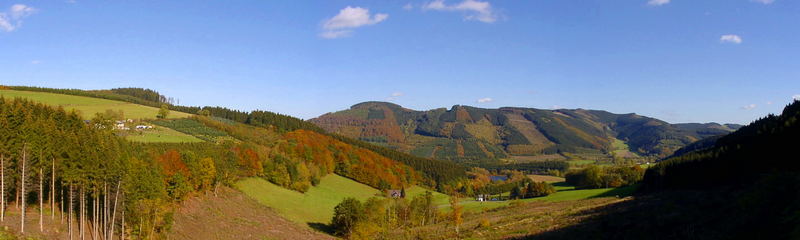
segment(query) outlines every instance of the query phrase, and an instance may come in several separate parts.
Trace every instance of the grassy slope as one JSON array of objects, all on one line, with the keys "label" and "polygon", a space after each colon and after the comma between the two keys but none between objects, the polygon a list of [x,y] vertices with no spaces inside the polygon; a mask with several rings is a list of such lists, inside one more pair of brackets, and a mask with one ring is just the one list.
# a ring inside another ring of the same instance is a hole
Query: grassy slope
[{"label": "grassy slope", "polygon": [[321,179],[320,183],[316,186],[309,189],[306,193],[302,193],[290,190],[280,187],[260,178],[251,178],[245,179],[237,183],[235,186],[247,195],[261,203],[274,209],[282,215],[293,221],[304,224],[309,223],[329,223],[333,215],[333,208],[346,197],[352,197],[363,200],[376,195],[379,191],[366,185],[361,184],[346,178],[334,174],[331,174]]},{"label": "grassy slope", "polygon": [[433,195],[433,202],[438,206],[445,205],[449,204],[449,196],[435,191],[430,190],[417,186],[413,186],[405,190],[407,191],[406,192],[407,198],[409,201],[415,197],[415,196],[424,194],[427,191],[431,191]]},{"label": "grassy slope", "polygon": [[[544,197],[516,200],[514,201],[525,202],[533,202],[537,201],[554,202],[572,201],[602,197],[612,197],[617,196],[622,197],[631,195],[633,193],[637,186],[631,186],[616,188],[588,189],[576,190],[571,186],[567,186],[562,183],[555,183],[556,193]],[[482,211],[486,210],[510,205],[511,201],[496,201],[478,202],[471,198],[463,198],[460,203],[464,208],[465,211]],[[441,205],[439,206],[449,210],[449,205]]]},{"label": "grassy slope", "polygon": [[179,132],[175,130],[169,128],[163,127],[156,127],[156,128],[147,130],[139,131],[134,131],[129,135],[124,138],[130,141],[150,143],[153,142],[174,143],[197,142],[202,142],[203,140],[187,134]]},{"label": "grassy slope", "polygon": [[[0,90],[0,95],[6,98],[13,98],[17,97],[24,98],[50,105],[57,106],[62,106],[67,110],[78,110],[84,119],[89,119],[93,117],[95,113],[104,112],[109,109],[116,110],[122,110],[126,118],[137,119],[154,119],[158,112],[158,108],[111,100],[78,96],[39,92],[34,92],[10,90]],[[189,114],[173,111],[171,111],[169,117],[172,118],[183,118],[191,115]]]}]

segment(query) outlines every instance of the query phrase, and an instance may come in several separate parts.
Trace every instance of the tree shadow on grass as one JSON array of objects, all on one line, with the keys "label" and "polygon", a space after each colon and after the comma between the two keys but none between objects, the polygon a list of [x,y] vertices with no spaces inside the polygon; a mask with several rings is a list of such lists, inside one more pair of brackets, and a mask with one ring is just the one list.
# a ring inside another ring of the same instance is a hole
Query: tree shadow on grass
[{"label": "tree shadow on grass", "polygon": [[308,226],[318,231],[326,233],[330,235],[333,235],[334,233],[333,228],[329,225],[324,223],[314,222],[311,222],[307,223]]},{"label": "tree shadow on grass", "polygon": [[618,197],[620,198],[630,196],[638,189],[639,185],[637,184],[638,185],[634,185],[628,186],[615,188],[600,194],[590,197],[590,198],[611,197]]}]

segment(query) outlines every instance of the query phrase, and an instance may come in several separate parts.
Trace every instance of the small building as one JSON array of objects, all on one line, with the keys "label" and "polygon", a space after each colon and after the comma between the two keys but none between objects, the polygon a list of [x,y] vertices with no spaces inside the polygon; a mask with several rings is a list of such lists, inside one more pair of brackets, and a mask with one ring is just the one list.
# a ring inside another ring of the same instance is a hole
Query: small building
[{"label": "small building", "polygon": [[488,201],[490,197],[488,196],[490,195],[484,194],[479,194],[478,196],[477,194],[476,201],[482,202],[487,201]]},{"label": "small building", "polygon": [[154,126],[144,125],[137,125],[136,128],[137,130],[152,129],[153,127]]},{"label": "small building", "polygon": [[392,198],[402,198],[402,191],[400,190],[396,190],[396,189],[394,190],[387,190],[387,196],[391,197]]}]

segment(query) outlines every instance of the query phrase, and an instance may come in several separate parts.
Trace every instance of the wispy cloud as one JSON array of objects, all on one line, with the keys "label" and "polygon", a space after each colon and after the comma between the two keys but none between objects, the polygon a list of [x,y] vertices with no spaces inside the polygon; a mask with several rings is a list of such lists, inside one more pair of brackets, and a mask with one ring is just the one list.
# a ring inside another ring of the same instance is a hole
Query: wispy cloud
[{"label": "wispy cloud", "polygon": [[797,95],[793,95],[792,99],[798,101],[800,101],[800,94],[795,94]]},{"label": "wispy cloud", "polygon": [[477,103],[488,103],[493,101],[493,99],[488,97],[484,98],[481,98],[477,100]]},{"label": "wispy cloud", "polygon": [[670,3],[671,0],[649,0],[647,4],[651,6],[661,6]]},{"label": "wispy cloud", "polygon": [[389,15],[387,14],[379,13],[371,15],[368,9],[359,7],[352,7],[348,6],[347,8],[341,9],[337,15],[324,21],[322,25],[323,32],[319,36],[323,38],[332,39],[350,36],[354,29],[365,26],[377,24],[388,19]]},{"label": "wispy cloud", "polygon": [[475,20],[487,23],[493,23],[498,19],[498,15],[489,2],[474,0],[465,0],[459,3],[450,5],[446,4],[444,0],[435,0],[422,6],[422,10],[449,11],[455,11],[465,13],[464,20]]},{"label": "wispy cloud", "polygon": [[755,104],[750,104],[740,107],[741,109],[746,110],[751,110],[756,108],[758,106]]},{"label": "wispy cloud", "polygon": [[22,19],[23,19],[31,15],[38,10],[23,4],[13,4],[9,10],[4,12],[0,12],[0,30],[7,32],[11,32],[14,31],[22,26]]},{"label": "wispy cloud", "polygon": [[38,60],[33,60],[32,59],[31,64],[35,64],[34,65],[42,63],[42,61]]},{"label": "wispy cloud", "polygon": [[774,3],[775,0],[752,0],[750,1],[755,2],[767,5],[770,4]]},{"label": "wispy cloud", "polygon": [[402,7],[405,10],[411,10],[415,7],[410,3],[407,4]]},{"label": "wispy cloud", "polygon": [[400,97],[404,96],[404,93],[400,92],[393,92],[390,96],[385,99],[388,101],[392,101],[396,100]]},{"label": "wispy cloud", "polygon": [[737,35],[733,34],[729,34],[725,35],[722,35],[720,38],[720,42],[727,43],[741,44],[743,41],[741,37]]}]

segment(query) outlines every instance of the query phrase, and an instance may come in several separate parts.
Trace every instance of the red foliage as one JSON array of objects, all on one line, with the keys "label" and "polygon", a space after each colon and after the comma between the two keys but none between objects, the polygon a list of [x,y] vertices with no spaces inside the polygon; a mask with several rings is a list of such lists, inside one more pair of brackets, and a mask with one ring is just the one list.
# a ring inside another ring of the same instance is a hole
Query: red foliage
[{"label": "red foliage", "polygon": [[184,176],[189,177],[190,175],[187,165],[181,160],[181,156],[179,152],[175,150],[169,150],[162,155],[158,156],[157,159],[164,171],[165,175],[170,176],[170,177],[174,175],[179,172],[183,174]]},{"label": "red foliage", "polygon": [[250,176],[254,176],[258,175],[263,172],[263,167],[260,159],[258,153],[251,148],[245,148],[243,149],[238,147],[233,149],[237,156],[237,162],[240,166],[244,168],[246,175]]}]

